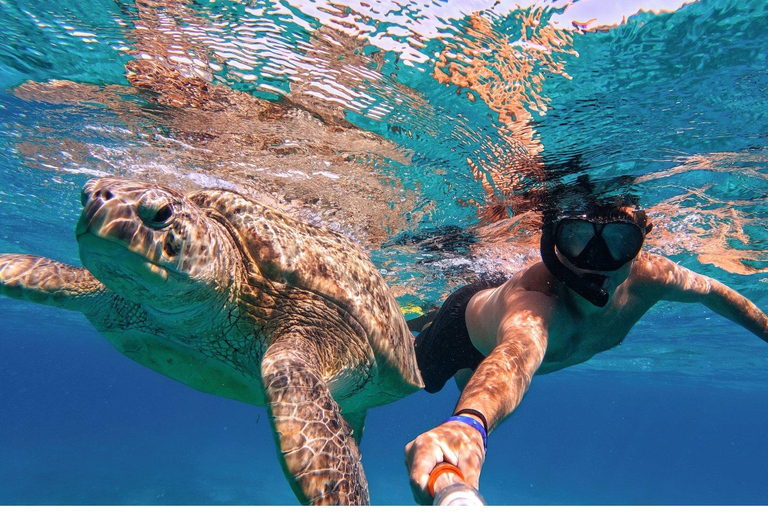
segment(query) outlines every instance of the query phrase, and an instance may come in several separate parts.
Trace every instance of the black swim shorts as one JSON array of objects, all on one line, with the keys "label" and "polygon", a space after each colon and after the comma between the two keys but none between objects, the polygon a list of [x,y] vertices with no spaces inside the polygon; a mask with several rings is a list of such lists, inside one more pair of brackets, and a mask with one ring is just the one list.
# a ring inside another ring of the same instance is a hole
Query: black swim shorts
[{"label": "black swim shorts", "polygon": [[441,307],[432,323],[419,333],[415,341],[415,349],[418,366],[425,384],[425,390],[430,393],[435,393],[441,390],[447,381],[461,369],[468,368],[475,370],[484,357],[472,344],[467,330],[465,316],[468,302],[477,292],[490,288],[498,287],[506,281],[507,277],[495,277],[474,282],[459,289],[450,295]]}]

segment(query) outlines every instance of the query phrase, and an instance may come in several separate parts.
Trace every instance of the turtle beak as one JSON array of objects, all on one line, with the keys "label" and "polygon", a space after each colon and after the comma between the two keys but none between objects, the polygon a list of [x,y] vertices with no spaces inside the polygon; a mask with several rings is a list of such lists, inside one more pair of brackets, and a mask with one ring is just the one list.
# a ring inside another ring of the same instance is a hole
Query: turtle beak
[{"label": "turtle beak", "polygon": [[[79,237],[83,235],[93,228],[92,223],[97,213],[105,203],[113,199],[115,195],[106,187],[98,187],[98,182],[91,179],[84,187],[81,193],[81,202],[83,209],[76,226],[76,236]],[[96,228],[95,232],[99,232]]]},{"label": "turtle beak", "polygon": [[141,228],[141,223],[135,214],[131,205],[119,198],[117,194],[111,191],[108,183],[103,183],[99,181],[92,181],[87,183],[83,190],[81,197],[83,209],[76,227],[76,237],[80,238],[87,233],[129,246],[134,242],[141,242],[144,240],[136,240],[137,231]]}]

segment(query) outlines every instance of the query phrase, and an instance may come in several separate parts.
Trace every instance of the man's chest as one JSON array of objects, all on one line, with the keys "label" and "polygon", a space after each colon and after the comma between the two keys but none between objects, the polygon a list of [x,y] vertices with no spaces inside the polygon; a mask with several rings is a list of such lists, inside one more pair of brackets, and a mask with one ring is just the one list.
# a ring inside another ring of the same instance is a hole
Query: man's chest
[{"label": "man's chest", "polygon": [[[628,307],[624,307],[619,310],[609,309],[602,312],[598,315],[586,316],[579,318],[563,318],[561,322],[556,321],[550,330],[542,368],[542,372],[551,371],[586,361],[598,353],[611,349],[621,343],[644,312]],[[544,367],[555,366],[550,369]]]}]

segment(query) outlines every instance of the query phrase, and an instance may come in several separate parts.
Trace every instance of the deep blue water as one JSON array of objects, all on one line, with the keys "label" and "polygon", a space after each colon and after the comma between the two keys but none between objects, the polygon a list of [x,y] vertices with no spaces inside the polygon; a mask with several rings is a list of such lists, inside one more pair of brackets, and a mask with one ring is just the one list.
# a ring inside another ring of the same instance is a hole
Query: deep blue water
[{"label": "deep blue water", "polygon": [[[5,322],[12,343],[3,344],[0,368],[2,451],[0,502],[8,504],[290,504],[296,503],[279,467],[264,410],[198,392],[141,367],[116,352],[89,327],[44,312],[32,326],[16,319]],[[768,498],[764,484],[768,398],[762,381],[724,384],[705,375],[692,377],[668,372],[581,371],[573,369],[537,378],[519,410],[491,436],[480,489],[491,504],[765,504]],[[399,402],[370,411],[362,447],[373,504],[410,504],[411,500],[402,453],[405,443],[440,421],[459,396],[451,385],[435,396],[420,392]],[[765,348],[749,336],[737,335],[729,343],[747,345],[757,353]]]},{"label": "deep blue water", "polygon": [[[524,264],[509,237],[471,234],[488,194],[480,175],[497,196],[516,182],[515,192],[537,189],[546,179],[511,166],[522,146],[565,184],[583,173],[606,188],[638,195],[656,223],[647,248],[726,283],[768,311],[764,269],[768,260],[767,154],[768,116],[768,28],[764,1],[700,1],[672,13],[642,14],[600,32],[569,32],[572,42],[549,48],[570,78],[541,67],[541,55],[530,52],[546,112],[516,97],[491,107],[481,94],[490,77],[467,88],[439,83],[433,72],[436,56],[455,39],[465,47],[476,42],[490,50],[485,69],[502,70],[505,62],[492,51],[519,38],[521,22],[510,7],[411,3],[399,10],[371,1],[375,23],[359,14],[364,6],[323,15],[314,1],[299,8],[287,2],[191,4],[188,9],[121,2],[0,2],[0,213],[0,252],[32,253],[79,264],[73,228],[79,213],[79,188],[94,175],[117,175],[156,180],[186,189],[221,184],[267,195],[313,221],[343,230],[367,246],[404,308],[437,303],[452,289],[491,267],[513,272]],[[660,304],[638,324],[622,345],[580,366],[536,378],[520,408],[491,437],[480,489],[490,504],[768,504],[765,458],[768,448],[768,347],[756,337],[696,305]],[[79,314],[43,308],[0,297],[0,504],[295,504],[279,466],[265,410],[195,391],[132,362],[113,349]],[[373,504],[412,504],[402,452],[405,444],[449,415],[459,393],[450,382],[437,396],[422,392],[369,412],[362,448]],[[161,95],[130,87],[125,68],[141,51],[158,59],[173,44],[209,63],[204,80],[269,101],[288,100],[293,113],[274,122],[223,109],[163,104]],[[335,18],[374,27],[353,38],[329,31]],[[490,26],[488,38],[462,39],[475,10]],[[568,15],[563,3],[546,2],[539,27]],[[152,48],[139,25],[173,40]],[[517,103],[518,122],[505,124],[502,114]],[[441,244],[417,244],[426,234],[442,233]],[[333,138],[358,128],[373,138]],[[320,124],[341,126],[324,133]]]}]

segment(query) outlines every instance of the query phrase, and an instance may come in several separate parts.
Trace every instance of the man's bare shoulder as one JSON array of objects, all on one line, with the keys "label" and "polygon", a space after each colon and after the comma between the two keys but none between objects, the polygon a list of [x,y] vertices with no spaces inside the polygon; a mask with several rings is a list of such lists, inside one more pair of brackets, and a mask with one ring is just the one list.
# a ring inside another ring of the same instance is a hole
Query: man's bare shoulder
[{"label": "man's bare shoulder", "polygon": [[[478,292],[469,302],[466,313],[466,324],[473,344],[483,354],[488,355],[498,344],[500,330],[517,329],[525,328],[526,332],[534,332],[537,328],[546,329],[557,307],[558,299],[554,279],[541,262],[532,265],[514,276],[498,287]],[[541,342],[545,343],[545,338],[541,338]]]},{"label": "man's bare shoulder", "polygon": [[563,284],[556,280],[542,262],[537,262],[517,274],[492,292],[486,297],[488,301],[499,313],[501,317],[511,316],[520,311],[529,311],[539,313],[551,310],[558,301]]},{"label": "man's bare shoulder", "polygon": [[516,274],[498,287],[484,290],[477,293],[470,303],[470,309],[478,311],[484,310],[486,314],[490,311],[495,311],[499,314],[506,312],[511,303],[525,301],[532,297],[535,297],[546,302],[546,298],[556,299],[559,284],[549,272],[542,262],[537,262]]},{"label": "man's bare shoulder", "polygon": [[500,288],[505,295],[529,292],[538,292],[553,296],[557,295],[557,290],[560,284],[547,269],[543,262],[539,261],[531,265],[518,273],[501,286]]},{"label": "man's bare shoulder", "polygon": [[663,256],[641,251],[633,264],[632,271],[630,278],[638,284],[656,284],[660,285],[676,279],[682,267]]},{"label": "man's bare shoulder", "polygon": [[699,276],[688,269],[662,256],[648,253],[643,251],[638,256],[633,266],[628,285],[638,294],[646,294],[648,298],[655,297],[655,301],[669,298],[670,294],[674,294],[681,290],[689,289],[698,285]]}]

